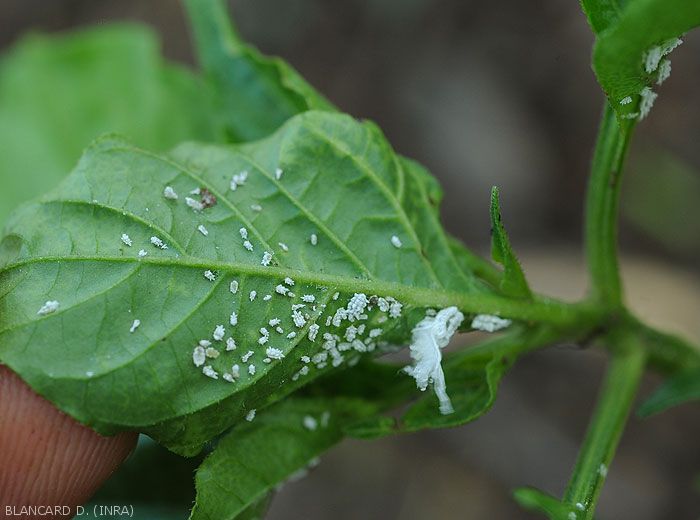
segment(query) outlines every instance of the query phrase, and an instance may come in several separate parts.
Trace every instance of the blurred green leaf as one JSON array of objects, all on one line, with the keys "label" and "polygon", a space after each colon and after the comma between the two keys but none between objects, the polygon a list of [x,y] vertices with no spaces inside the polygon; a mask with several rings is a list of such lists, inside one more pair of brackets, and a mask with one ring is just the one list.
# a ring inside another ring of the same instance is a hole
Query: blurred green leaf
[{"label": "blurred green leaf", "polygon": [[228,520],[236,518],[246,508],[268,494],[285,481],[301,477],[320,455],[342,439],[344,425],[376,411],[376,407],[366,401],[353,399],[303,398],[291,397],[263,411],[252,422],[239,424],[223,438],[197,471],[196,479],[197,499],[191,515],[192,520]]},{"label": "blurred green leaf", "polygon": [[504,270],[501,281],[499,285],[500,290],[506,295],[517,298],[531,298],[532,296],[524,274],[518,260],[513,251],[504,226],[503,226],[499,202],[499,192],[498,188],[494,186],[491,193],[491,204],[490,209],[492,236],[492,248],[491,248],[493,260],[503,265]]},{"label": "blurred green leaf", "polygon": [[[689,30],[700,25],[700,2],[684,0],[628,0],[624,2],[612,0],[583,0],[582,6],[597,37],[593,51],[593,67],[599,82],[619,117],[631,117],[640,111],[640,94],[645,87],[655,87],[660,77],[660,61],[669,49],[674,46],[673,42]],[[631,99],[630,103],[620,104],[628,95]],[[646,60],[652,50],[652,60]]]},{"label": "blurred green leaf", "polygon": [[104,132],[121,132],[138,145],[162,151],[181,141],[193,139],[211,140],[214,134],[209,93],[202,83],[187,70],[168,64],[160,57],[158,41],[150,30],[140,26],[121,24],[104,26],[53,36],[31,35],[24,38],[0,60],[0,180],[0,226],[12,209],[22,202],[48,191],[73,168],[87,144]]},{"label": "blurred green leaf", "polygon": [[660,413],[668,409],[688,402],[700,400],[700,369],[695,369],[677,375],[668,379],[648,400],[643,403],[638,412],[642,417],[646,417]]}]

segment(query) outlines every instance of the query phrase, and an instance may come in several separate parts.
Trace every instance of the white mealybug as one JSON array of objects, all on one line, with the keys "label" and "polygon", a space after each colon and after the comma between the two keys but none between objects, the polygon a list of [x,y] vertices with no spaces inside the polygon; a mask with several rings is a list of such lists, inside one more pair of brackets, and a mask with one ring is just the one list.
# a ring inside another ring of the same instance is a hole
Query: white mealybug
[{"label": "white mealybug", "polygon": [[280,180],[283,174],[283,170],[282,169],[278,167],[275,171],[275,176],[276,180]]},{"label": "white mealybug", "polygon": [[576,513],[572,511],[573,512],[569,512],[567,516],[567,520],[576,520],[577,518],[577,517]]},{"label": "white mealybug", "polygon": [[314,295],[304,294],[306,295],[302,295],[301,299],[306,303],[314,303],[316,299]]},{"label": "white mealybug", "polygon": [[442,356],[441,351],[449,342],[463,320],[464,316],[456,307],[452,306],[439,311],[436,316],[427,316],[412,329],[412,342],[410,346],[410,355],[414,362],[412,366],[405,367],[404,371],[416,380],[416,386],[424,392],[431,381],[439,401],[439,409],[442,414],[450,414],[454,411],[449,397],[447,393],[443,370],[441,364]]},{"label": "white mealybug", "polygon": [[197,187],[195,188],[188,193],[191,195],[200,195],[201,191],[200,187]]},{"label": "white mealybug", "polygon": [[393,235],[390,240],[392,245],[397,248],[401,248],[402,246],[402,242],[398,236],[397,235]]},{"label": "white mealybug", "polygon": [[204,236],[208,236],[209,233],[206,227],[205,226],[200,224],[197,228],[200,233]]},{"label": "white mealybug", "polygon": [[206,270],[203,274],[203,275],[207,280],[212,281],[212,282],[216,280],[216,275],[210,270]]},{"label": "white mealybug", "polygon": [[170,186],[166,186],[163,192],[163,196],[167,199],[173,200],[177,200],[178,196],[174,189]]},{"label": "white mealybug", "polygon": [[57,311],[60,305],[59,301],[54,300],[50,300],[45,302],[43,306],[38,310],[37,315],[47,315]]},{"label": "white mealybug", "polygon": [[223,325],[217,325],[213,333],[213,339],[216,341],[222,341],[225,334],[225,329]]},{"label": "white mealybug", "polygon": [[132,333],[141,325],[141,321],[139,319],[135,319],[132,324],[129,330],[130,333]]},{"label": "white mealybug", "polygon": [[186,203],[193,211],[198,212],[202,211],[204,208],[204,204],[200,201],[198,201],[190,197],[186,197],[185,200]]},{"label": "white mealybug", "polygon": [[376,329],[371,329],[369,332],[369,338],[375,338],[381,335],[382,333],[382,329],[380,328],[374,328]]},{"label": "white mealybug", "polygon": [[289,291],[289,289],[283,285],[282,284],[278,284],[275,288],[275,292],[281,295],[286,295]]},{"label": "white mealybug", "polygon": [[229,289],[232,294],[236,294],[238,290],[239,286],[239,282],[235,280],[233,280],[230,282]]},{"label": "white mealybug", "polygon": [[156,236],[151,236],[150,239],[151,244],[163,250],[168,249],[167,243],[166,245],[160,238]]},{"label": "white mealybug", "polygon": [[494,315],[480,314],[474,317],[471,324],[472,329],[488,332],[495,332],[510,326],[512,322],[508,319],[504,319]]},{"label": "white mealybug", "polygon": [[303,363],[307,364],[310,363],[311,360],[309,356],[305,355],[303,357],[302,355],[300,359]]},{"label": "white mealybug", "polygon": [[254,352],[249,350],[246,354],[244,354],[241,358],[244,363],[248,362],[248,361],[254,354]]},{"label": "white mealybug", "polygon": [[671,73],[671,61],[668,59],[663,59],[660,64],[658,70],[657,85],[661,85],[664,82],[670,77]]},{"label": "white mealybug", "polygon": [[254,364],[250,364],[248,367],[248,372],[250,376],[255,375],[256,371],[256,367]]},{"label": "white mealybug", "polygon": [[231,369],[231,373],[234,378],[239,378],[240,376],[240,368],[238,364],[234,364]]},{"label": "white mealybug", "polygon": [[143,249],[142,249],[138,251],[138,256],[142,258],[146,256],[148,252]]},{"label": "white mealybug", "polygon": [[278,326],[275,329],[275,330],[277,333],[282,334],[284,333],[284,329],[282,327]]},{"label": "white mealybug", "polygon": [[268,321],[268,324],[272,327],[274,327],[280,324],[281,322],[282,321],[278,318],[273,318]]},{"label": "white mealybug", "polygon": [[128,234],[124,233],[123,233],[120,238],[121,238],[121,241],[126,245],[130,247],[134,244]]},{"label": "white mealybug", "polygon": [[231,337],[228,337],[226,341],[226,351],[232,351],[236,350],[236,344],[235,340]]},{"label": "white mealybug", "polygon": [[639,115],[638,120],[640,121],[647,117],[651,110],[655,101],[658,96],[650,87],[644,87],[640,93],[641,100],[639,107]]},{"label": "white mealybug", "polygon": [[233,174],[230,184],[230,188],[233,192],[241,185],[245,184],[248,176],[248,172],[244,170],[237,174]]},{"label": "white mealybug", "polygon": [[213,368],[211,365],[207,365],[203,367],[202,371],[204,375],[213,379],[218,379],[218,373]]},{"label": "white mealybug", "polygon": [[264,266],[269,266],[272,258],[272,254],[270,252],[266,251],[265,251],[261,260],[261,265]]},{"label": "white mealybug", "polygon": [[285,357],[284,356],[283,352],[279,349],[274,347],[267,347],[266,352],[266,354],[270,359],[279,360]]},{"label": "white mealybug", "polygon": [[194,348],[192,356],[193,362],[196,367],[200,367],[205,363],[206,357],[206,351],[202,346],[198,346]]},{"label": "white mealybug", "polygon": [[238,317],[236,312],[235,311],[231,313],[229,321],[230,325],[233,326],[237,325],[238,321]]},{"label": "white mealybug", "polygon": [[631,96],[627,96],[620,100],[619,104],[622,105],[626,105],[632,103],[633,100]]},{"label": "white mealybug", "polygon": [[248,231],[245,227],[241,227],[239,230],[240,235],[243,240],[248,239]]},{"label": "white mealybug", "polygon": [[305,428],[311,431],[317,430],[318,424],[317,420],[313,417],[309,415],[307,415],[303,417],[302,423],[304,427]]},{"label": "white mealybug", "polygon": [[245,418],[247,420],[245,421],[251,422],[255,419],[256,413],[256,409],[251,409],[247,414]]},{"label": "white mealybug", "polygon": [[575,507],[581,511],[583,511],[585,510],[585,506],[581,502],[577,502],[575,505]]},{"label": "white mealybug", "polygon": [[285,252],[288,252],[289,250],[289,248],[286,244],[282,242],[278,242],[278,246]]},{"label": "white mealybug", "polygon": [[219,357],[220,353],[218,350],[212,347],[208,347],[205,351],[205,354],[207,358],[215,359]]},{"label": "white mealybug", "polygon": [[310,237],[310,241],[311,245],[316,246],[318,242],[318,238],[316,234],[311,234]]},{"label": "white mealybug", "polygon": [[222,374],[222,378],[226,381],[232,383],[236,382],[235,381],[235,379],[232,374],[226,372]]},{"label": "white mealybug", "polygon": [[295,338],[297,334],[295,333],[297,332],[293,331],[289,333],[288,333],[286,337],[287,339],[291,339]]},{"label": "white mealybug", "polygon": [[339,292],[335,292],[332,297],[332,300],[336,301],[339,298],[340,294]]},{"label": "white mealybug", "polygon": [[254,301],[257,295],[257,293],[255,290],[251,290],[249,294],[249,299],[251,302]]},{"label": "white mealybug", "polygon": [[292,314],[292,318],[294,323],[297,328],[302,328],[306,324],[306,320],[302,314],[297,310],[295,310]]},{"label": "white mealybug", "polygon": [[601,463],[598,469],[598,472],[603,478],[607,477],[608,471],[608,469],[606,465],[602,463]]},{"label": "white mealybug", "polygon": [[272,296],[271,294],[267,294],[263,297],[263,301],[267,301],[271,300]]},{"label": "white mealybug", "polygon": [[294,286],[295,284],[294,280],[292,278],[288,277],[287,276],[284,280],[284,283],[289,286]]},{"label": "white mealybug", "polygon": [[260,204],[254,204],[250,205],[251,210],[258,212],[261,212],[263,208],[262,207]]},{"label": "white mealybug", "polygon": [[203,339],[201,340],[199,340],[198,344],[201,346],[206,348],[207,347],[211,346],[211,342],[209,340]]},{"label": "white mealybug", "polygon": [[253,247],[252,243],[248,240],[245,240],[243,244],[244,248],[249,251],[253,251]]},{"label": "white mealybug", "polygon": [[308,339],[311,341],[315,341],[317,335],[319,330],[319,326],[318,324],[314,324],[309,327],[308,334]]}]

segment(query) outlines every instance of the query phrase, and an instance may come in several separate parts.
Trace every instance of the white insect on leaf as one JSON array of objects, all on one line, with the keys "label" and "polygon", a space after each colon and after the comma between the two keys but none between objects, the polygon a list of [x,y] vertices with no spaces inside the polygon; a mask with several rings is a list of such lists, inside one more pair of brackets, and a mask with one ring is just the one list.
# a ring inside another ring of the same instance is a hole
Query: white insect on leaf
[{"label": "white insect on leaf", "polygon": [[390,240],[392,245],[397,248],[401,248],[402,246],[402,242],[398,236],[397,235],[393,235]]},{"label": "white insect on leaf", "polygon": [[224,380],[228,382],[233,383],[235,382],[235,379],[232,374],[228,373],[229,372],[225,372],[221,375]]},{"label": "white insect on leaf", "polygon": [[289,247],[285,243],[281,242],[278,242],[278,246],[285,252],[287,252],[289,251]]},{"label": "white insect on leaf", "polygon": [[137,328],[141,325],[141,321],[139,319],[135,319],[132,323],[131,328],[130,326],[129,332],[131,333],[135,332]]},{"label": "white insect on leaf", "polygon": [[193,189],[188,193],[191,195],[200,195],[201,193],[201,188],[199,187],[197,187]]},{"label": "white insect on leaf", "polygon": [[248,240],[245,240],[243,244],[245,249],[249,251],[253,251],[253,247],[252,243]]},{"label": "white insect on leaf", "polygon": [[212,347],[208,347],[205,351],[205,354],[207,358],[215,359],[219,357],[220,353],[218,350]]},{"label": "white insect on leaf", "polygon": [[608,469],[606,465],[602,463],[601,463],[598,469],[598,473],[602,476],[600,477],[606,478],[608,473]]},{"label": "white insect on leaf", "polygon": [[249,294],[249,299],[251,302],[254,301],[257,295],[257,293],[255,290],[251,290]]},{"label": "white insect on leaf", "polygon": [[662,58],[672,52],[672,51],[684,42],[678,38],[672,38],[657,46],[651,47],[647,52],[644,59],[645,71],[650,74],[657,70]]},{"label": "white insect on leaf", "polygon": [[297,333],[295,331],[291,331],[293,332],[288,333],[286,337],[288,339],[292,339],[296,337]]},{"label": "white insect on leaf", "polygon": [[133,243],[131,239],[128,234],[124,233],[120,236],[121,240],[126,246],[132,247]]},{"label": "white insect on leaf", "polygon": [[273,347],[267,347],[266,350],[266,354],[270,359],[279,360],[284,358],[284,354],[283,353],[280,349]]},{"label": "white insect on leaf", "polygon": [[166,186],[163,192],[163,196],[167,199],[172,200],[176,200],[178,199],[178,195],[175,191],[171,186]]},{"label": "white insect on leaf", "polygon": [[309,415],[307,415],[303,417],[302,421],[303,427],[311,431],[315,431],[317,429],[318,425],[318,421],[313,417]]},{"label": "white insect on leaf", "polygon": [[244,354],[241,358],[244,363],[247,363],[250,358],[254,355],[254,352],[249,350],[249,351]]},{"label": "white insect on leaf", "polygon": [[309,356],[305,355],[303,357],[302,355],[300,359],[303,363],[307,364],[310,363],[311,360]]},{"label": "white insect on leaf", "polygon": [[44,303],[37,313],[39,315],[47,315],[53,313],[59,309],[60,303],[55,300],[49,300]]},{"label": "white insect on leaf", "polygon": [[248,172],[245,170],[233,175],[230,184],[230,188],[233,192],[240,186],[244,185],[248,177]]},{"label": "white insect on leaf", "polygon": [[201,346],[196,346],[193,351],[192,359],[195,366],[198,367],[204,365],[206,358],[206,353],[205,349]]},{"label": "white insect on leaf", "polygon": [[245,421],[251,422],[255,419],[256,413],[256,409],[251,409],[247,414],[245,418],[247,420]]},{"label": "white insect on leaf", "polygon": [[465,317],[456,307],[452,306],[441,310],[434,316],[426,316],[412,329],[412,342],[410,346],[410,354],[414,364],[404,368],[405,372],[415,378],[417,387],[424,392],[430,382],[439,400],[439,409],[442,414],[449,414],[454,412],[447,390],[444,375],[441,364],[442,357],[441,350],[446,347]]},{"label": "white insect on leaf", "polygon": [[575,506],[578,510],[583,511],[585,510],[585,507],[583,503],[579,502],[578,501],[575,505]]},{"label": "white insect on leaf", "polygon": [[240,377],[240,368],[238,364],[234,364],[231,369],[231,373],[233,377],[237,379],[238,378]]},{"label": "white insect on leaf", "polygon": [[260,204],[254,204],[250,205],[251,210],[257,212],[261,212],[263,208],[262,207]]},{"label": "white insect on leaf", "polygon": [[151,236],[150,239],[151,244],[159,248],[164,250],[168,249],[168,247],[160,238],[156,236]]},{"label": "white insect on leaf", "polygon": [[314,295],[304,294],[306,295],[302,295],[301,300],[306,303],[314,303],[316,299]]},{"label": "white insect on leaf", "polygon": [[269,320],[268,323],[271,327],[274,327],[280,324],[281,322],[282,321],[278,318],[273,318]]},{"label": "white insect on leaf", "polygon": [[243,227],[242,226],[239,230],[239,231],[241,238],[245,240],[248,239],[248,232],[247,228]]},{"label": "white insect on leaf", "polygon": [[212,282],[216,280],[216,276],[211,270],[207,270],[205,271],[204,271],[203,275],[207,280],[212,281]]},{"label": "white insect on leaf", "polygon": [[474,317],[471,324],[471,328],[473,329],[492,333],[505,328],[511,325],[511,320],[498,317],[499,316],[484,314],[479,314]]},{"label": "white insect on leaf", "polygon": [[205,237],[209,235],[209,233],[206,227],[205,226],[200,224],[197,228],[200,233]]},{"label": "white insect on leaf", "polygon": [[239,282],[235,280],[233,280],[230,282],[229,289],[232,294],[236,294],[238,292],[239,286]]},{"label": "white insect on leaf", "polygon": [[272,299],[272,295],[271,294],[267,294],[263,297],[263,301],[268,301]]},{"label": "white insect on leaf", "polygon": [[573,512],[569,512],[567,516],[567,520],[576,520],[577,518],[577,517],[576,513],[572,511]]},{"label": "white insect on leaf", "polygon": [[310,241],[311,245],[316,246],[318,242],[318,238],[316,234],[311,234],[310,237]]},{"label": "white insect on leaf", "polygon": [[272,259],[272,253],[268,252],[269,251],[264,251],[263,256],[261,260],[261,265],[264,266],[269,266]]},{"label": "white insect on leaf", "polygon": [[286,295],[289,291],[289,289],[283,285],[282,284],[278,284],[275,288],[275,292],[281,295]]},{"label": "white insect on leaf", "polygon": [[639,113],[638,120],[640,121],[647,117],[651,110],[655,101],[658,96],[650,87],[644,87],[640,93],[641,100],[639,107]]},{"label": "white insect on leaf", "polygon": [[225,334],[225,329],[223,325],[217,325],[214,331],[212,336],[215,341],[222,341]]},{"label": "white insect on leaf", "polygon": [[145,249],[140,249],[138,253],[138,255],[141,259],[142,258],[146,256],[147,256],[147,251],[143,250]]},{"label": "white insect on leaf", "polygon": [[198,344],[201,346],[206,348],[207,347],[211,346],[211,341],[204,339],[200,340],[199,340]]},{"label": "white insect on leaf", "polygon": [[284,280],[284,283],[289,286],[293,286],[295,285],[295,281],[291,278],[290,277],[286,277]]},{"label": "white insect on leaf", "polygon": [[238,316],[236,312],[235,311],[231,313],[229,321],[230,325],[233,326],[237,325],[238,321]]},{"label": "white insect on leaf", "polygon": [[248,372],[251,376],[255,375],[256,371],[256,365],[252,364],[251,363],[248,367]]},{"label": "white insect on leaf", "polygon": [[316,338],[319,330],[319,326],[318,324],[314,324],[309,327],[308,334],[308,339],[313,342]]},{"label": "white insect on leaf", "polygon": [[275,171],[275,176],[276,180],[280,180],[283,174],[283,170],[282,169],[278,167]]},{"label": "white insect on leaf", "polygon": [[302,328],[306,324],[306,320],[302,313],[298,310],[294,310],[292,314],[292,319],[294,323],[297,328]]},{"label": "white insect on leaf", "polygon": [[202,371],[204,375],[213,379],[218,379],[218,373],[211,365],[207,365],[203,367]]},{"label": "white insect on leaf", "polygon": [[624,106],[625,105],[632,103],[633,100],[631,96],[627,96],[620,100],[619,104]]},{"label": "white insect on leaf", "polygon": [[660,64],[658,70],[657,85],[660,85],[666,81],[670,77],[671,73],[671,61],[668,59],[663,59]]},{"label": "white insect on leaf", "polygon": [[226,341],[226,351],[232,351],[236,350],[237,346],[235,341],[232,337],[228,337]]},{"label": "white insect on leaf", "polygon": [[195,212],[199,212],[203,210],[205,206],[202,202],[197,200],[190,197],[186,197],[185,199],[185,203]]}]

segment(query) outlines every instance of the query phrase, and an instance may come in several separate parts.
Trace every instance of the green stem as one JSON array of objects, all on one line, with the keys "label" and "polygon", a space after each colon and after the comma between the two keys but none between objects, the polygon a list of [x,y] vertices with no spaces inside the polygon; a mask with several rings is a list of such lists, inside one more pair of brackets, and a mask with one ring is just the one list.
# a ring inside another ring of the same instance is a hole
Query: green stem
[{"label": "green stem", "polygon": [[611,361],[601,391],[600,396],[563,500],[570,505],[578,520],[592,519],[596,502],[632,406],[639,383],[644,371],[645,353],[638,345],[636,336],[623,332],[614,337],[615,343]]},{"label": "green stem", "polygon": [[586,204],[585,238],[588,264],[592,286],[592,298],[608,308],[616,309],[622,305],[622,294],[617,255],[617,218],[622,168],[634,126],[634,122],[628,121],[621,125],[617,121],[614,109],[606,101],[602,116],[591,169]]}]

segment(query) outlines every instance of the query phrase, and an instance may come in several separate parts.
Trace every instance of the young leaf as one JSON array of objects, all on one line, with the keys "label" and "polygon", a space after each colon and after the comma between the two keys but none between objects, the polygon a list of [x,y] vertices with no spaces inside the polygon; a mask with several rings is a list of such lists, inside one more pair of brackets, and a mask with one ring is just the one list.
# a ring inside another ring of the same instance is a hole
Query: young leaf
[{"label": "young leaf", "polygon": [[[434,269],[443,262],[441,249],[432,250],[416,232],[406,208],[420,206],[420,199],[402,202],[395,194],[406,176],[386,142],[369,127],[339,114],[311,112],[293,118],[269,139],[239,147],[184,145],[169,159],[108,137],[92,145],[66,182],[40,202],[25,207],[12,217],[0,247],[0,360],[14,369],[35,389],[76,418],[104,432],[137,427],[180,453],[195,453],[201,445],[245,416],[250,408],[261,408],[319,374],[385,342],[404,344],[426,307],[457,306],[465,312],[497,312],[520,319],[570,320],[567,309],[507,299],[474,286],[461,270]],[[214,381],[193,364],[193,349],[204,339],[220,353],[201,360]],[[301,356],[323,355],[327,349],[326,359],[318,359],[305,377]],[[212,206],[194,212],[182,199],[195,196]],[[221,380],[238,363],[241,378],[233,384]],[[232,176],[244,171],[249,172],[245,182],[230,190]],[[180,196],[176,201],[163,196],[168,185]],[[238,344],[236,351],[224,350],[228,335]],[[326,344],[325,332],[337,346],[336,352]],[[238,230],[245,229],[249,248]],[[43,304],[56,301],[59,309]],[[223,336],[214,333],[223,324]],[[187,195],[196,188],[201,195]]]},{"label": "young leaf", "polygon": [[159,55],[159,44],[153,33],[142,26],[121,24],[82,30],[63,35],[32,35],[24,38],[0,61],[0,178],[2,182],[0,193],[0,226],[12,209],[24,201],[42,194],[57,184],[73,167],[87,144],[104,132],[119,132],[127,135],[138,145],[163,151],[184,140],[193,139],[210,140],[214,135],[208,91],[200,81],[185,69],[165,63]]},{"label": "young leaf", "polygon": [[491,193],[491,205],[490,210],[492,234],[492,256],[493,260],[503,265],[504,270],[500,284],[500,288],[503,293],[509,296],[517,298],[531,298],[532,294],[530,290],[521,267],[512,249],[506,232],[502,222],[499,201],[499,192],[498,188],[494,186]]},{"label": "young leaf", "polygon": [[594,30],[597,34],[593,52],[593,67],[597,78],[619,118],[643,118],[655,96],[651,90],[664,81],[670,71],[670,62],[665,64],[665,56],[679,43],[677,39],[689,30],[700,25],[700,3],[683,0],[638,0],[623,2],[612,0],[582,1],[583,7]]},{"label": "young leaf", "polygon": [[275,489],[284,482],[304,473],[309,466],[324,452],[342,439],[344,425],[374,411],[375,407],[365,401],[348,399],[298,398],[294,397],[283,401],[259,414],[252,422],[240,424],[222,438],[213,452],[202,464],[196,474],[197,499],[190,518],[194,520],[207,519],[228,520],[236,518],[246,508]]},{"label": "young leaf", "polygon": [[291,66],[281,59],[267,57],[242,41],[232,26],[223,0],[184,0],[194,35],[200,63],[215,91],[220,113],[227,132],[227,140],[234,142],[243,142],[262,138],[272,133],[291,117],[309,110],[335,110],[333,106],[306,82]]},{"label": "young leaf", "polygon": [[700,369],[695,369],[675,376],[666,381],[640,408],[638,413],[643,417],[646,417],[660,413],[670,408],[692,401],[700,400]]},{"label": "young leaf", "polygon": [[577,513],[575,508],[566,504],[554,497],[535,488],[526,487],[515,490],[514,495],[515,500],[524,508],[528,510],[541,512],[546,515],[552,520],[569,520],[574,517],[568,515]]}]

